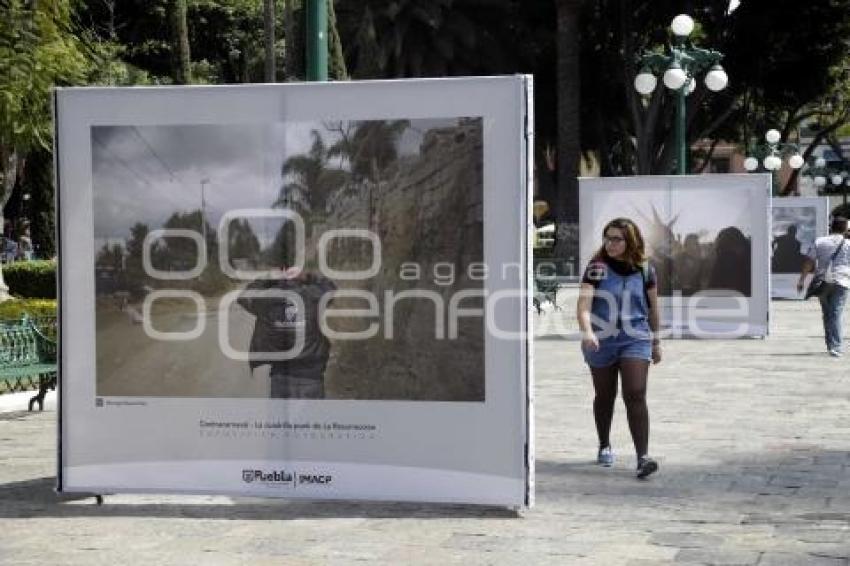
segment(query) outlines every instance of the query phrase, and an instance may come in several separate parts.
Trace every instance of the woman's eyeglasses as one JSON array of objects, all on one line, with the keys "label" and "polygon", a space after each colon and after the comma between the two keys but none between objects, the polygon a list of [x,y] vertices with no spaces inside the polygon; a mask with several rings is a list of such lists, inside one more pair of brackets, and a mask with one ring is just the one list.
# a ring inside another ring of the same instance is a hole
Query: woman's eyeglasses
[{"label": "woman's eyeglasses", "polygon": [[604,236],[603,239],[606,243],[610,243],[614,244],[621,243],[625,241],[625,238],[620,236]]}]

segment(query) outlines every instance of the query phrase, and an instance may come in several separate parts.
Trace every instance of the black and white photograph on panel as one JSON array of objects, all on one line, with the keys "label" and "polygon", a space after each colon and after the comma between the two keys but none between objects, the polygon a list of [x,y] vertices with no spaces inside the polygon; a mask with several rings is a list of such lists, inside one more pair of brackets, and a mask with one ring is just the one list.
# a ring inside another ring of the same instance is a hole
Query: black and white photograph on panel
[{"label": "black and white photograph on panel", "polygon": [[451,297],[462,291],[481,291],[484,282],[470,277],[469,264],[483,262],[482,120],[476,117],[257,124],[91,126],[94,226],[97,396],[230,397],[452,401],[484,401],[484,317],[461,317],[452,326],[446,315]]},{"label": "black and white photograph on panel", "polygon": [[749,195],[739,191],[724,191],[722,187],[704,188],[690,188],[686,192],[676,193],[661,187],[654,189],[650,188],[637,192],[598,192],[594,194],[594,216],[591,221],[597,249],[602,246],[602,228],[611,220],[618,217],[627,217],[636,223],[644,238],[648,258],[658,273],[658,296],[688,296],[707,291],[717,294],[728,292],[739,293],[748,298],[751,294],[750,260],[752,245],[751,215],[747,209]]},{"label": "black and white photograph on panel", "polygon": [[792,273],[799,274],[802,268],[805,253],[813,246],[816,236],[816,209],[812,207],[774,207],[772,211],[773,215],[771,253],[771,272],[776,273]]},{"label": "black and white photograph on panel", "polygon": [[771,240],[771,298],[792,299],[801,299],[805,296],[797,291],[796,287],[806,256],[813,247],[815,239],[827,232],[829,205],[827,197],[783,197],[772,199],[771,209],[772,215]]},{"label": "black and white photograph on panel", "polygon": [[602,228],[613,218],[624,217],[634,220],[643,235],[648,259],[656,272],[662,326],[674,330],[677,336],[719,337],[764,336],[768,330],[769,290],[769,258],[765,251],[769,244],[769,177],[756,175],[692,175],[688,176],[652,176],[580,179],[581,217],[581,258],[585,263],[602,248]]}]

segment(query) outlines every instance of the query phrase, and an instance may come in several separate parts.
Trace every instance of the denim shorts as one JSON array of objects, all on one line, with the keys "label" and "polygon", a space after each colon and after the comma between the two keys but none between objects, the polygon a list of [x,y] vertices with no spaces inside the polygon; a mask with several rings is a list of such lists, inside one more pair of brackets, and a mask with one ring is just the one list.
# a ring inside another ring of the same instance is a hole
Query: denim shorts
[{"label": "denim shorts", "polygon": [[591,351],[582,347],[582,353],[587,364],[592,368],[607,367],[613,365],[621,359],[626,358],[652,361],[652,349],[651,340],[629,336],[623,331],[614,336],[599,340],[599,350]]}]

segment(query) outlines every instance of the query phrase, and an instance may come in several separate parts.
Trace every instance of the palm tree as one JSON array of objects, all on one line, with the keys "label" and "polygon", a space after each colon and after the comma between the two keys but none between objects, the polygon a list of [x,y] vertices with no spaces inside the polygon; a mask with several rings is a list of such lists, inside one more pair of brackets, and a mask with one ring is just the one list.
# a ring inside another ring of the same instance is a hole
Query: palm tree
[{"label": "palm tree", "polygon": [[383,171],[398,158],[398,141],[410,124],[408,120],[391,120],[385,121],[375,120],[354,123],[347,129],[340,125],[336,130],[342,137],[329,150],[330,156],[344,156],[350,164],[352,178],[356,180],[367,180],[369,206],[368,213],[369,229],[373,229],[375,222],[375,210],[373,190],[380,185]]},{"label": "palm tree", "polygon": [[328,163],[331,156],[327,147],[319,132],[315,129],[310,132],[314,140],[308,153],[291,156],[284,162],[281,172],[285,182],[281,188],[277,200],[273,203],[273,207],[292,207],[305,208],[313,214],[320,214],[324,212],[327,199],[331,192],[343,184],[345,177],[345,172],[339,169],[328,168]]},{"label": "palm tree", "polygon": [[398,158],[397,143],[410,124],[409,120],[374,120],[354,123],[347,129],[340,126],[335,129],[342,137],[327,151],[330,157],[341,156],[347,159],[350,165],[352,176],[356,179],[369,179],[374,183],[378,183],[383,170]]}]

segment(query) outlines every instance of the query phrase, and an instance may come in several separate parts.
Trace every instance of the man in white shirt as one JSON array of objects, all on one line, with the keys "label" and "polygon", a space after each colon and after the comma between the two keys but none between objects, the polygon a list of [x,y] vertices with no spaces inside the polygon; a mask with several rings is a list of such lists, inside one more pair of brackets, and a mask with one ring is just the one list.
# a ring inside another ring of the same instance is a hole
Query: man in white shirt
[{"label": "man in white shirt", "polygon": [[836,216],[832,221],[829,235],[817,238],[804,264],[797,286],[798,292],[802,292],[806,275],[813,270],[825,280],[824,290],[818,295],[822,311],[826,343],[829,355],[839,357],[843,354],[842,341],[842,330],[841,326],[843,309],[850,287],[850,242],[844,238],[848,228],[848,219]]}]

